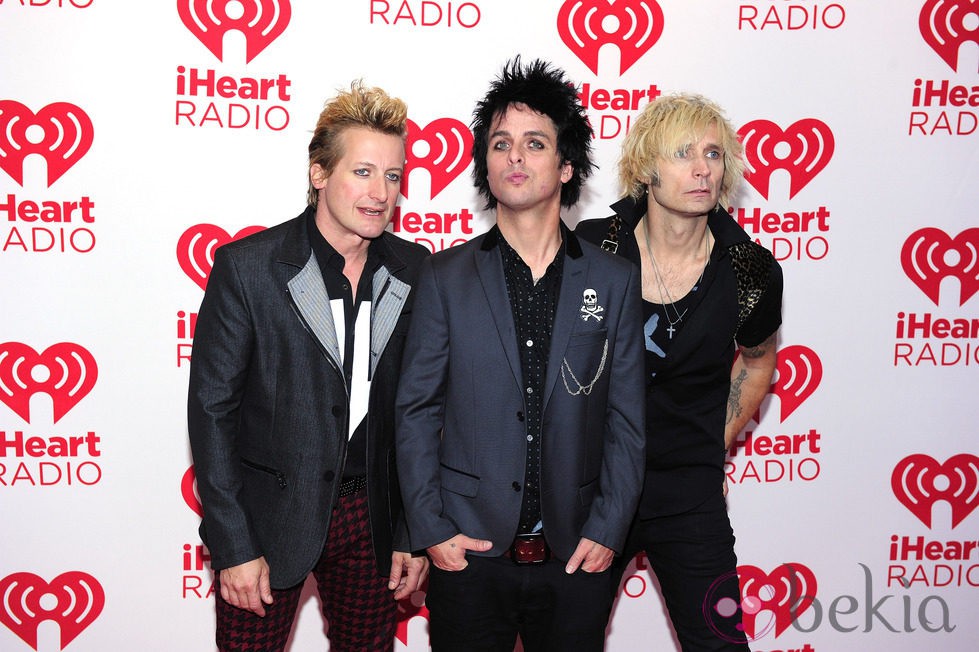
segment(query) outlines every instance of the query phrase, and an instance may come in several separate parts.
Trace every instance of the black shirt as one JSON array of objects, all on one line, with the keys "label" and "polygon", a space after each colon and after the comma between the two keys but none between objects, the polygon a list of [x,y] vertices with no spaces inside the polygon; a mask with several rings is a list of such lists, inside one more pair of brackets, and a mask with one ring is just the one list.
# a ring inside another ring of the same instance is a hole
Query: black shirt
[{"label": "black shirt", "polygon": [[535,532],[540,521],[540,481],[541,429],[544,385],[552,331],[563,271],[564,249],[563,241],[554,259],[548,266],[543,277],[535,283],[530,269],[500,233],[498,227],[494,227],[498,239],[510,305],[516,328],[518,348],[520,355],[526,413],[527,453],[525,478],[519,534]]},{"label": "black shirt", "polygon": [[[664,355],[652,352],[656,340],[646,342],[647,400],[646,473],[640,507],[641,518],[677,514],[696,507],[723,485],[725,456],[724,437],[731,371],[736,345],[757,346],[775,332],[781,324],[782,268],[766,250],[754,243],[731,216],[717,208],[708,215],[708,227],[716,241],[699,287],[682,300],[688,311]],[[763,294],[742,324],[739,320],[739,289],[731,254],[735,246],[746,246],[759,262],[754,273],[763,274]],[[639,265],[640,256],[633,229],[646,213],[647,201],[645,196],[637,200],[626,198],[611,206],[622,222],[617,253]],[[600,244],[607,238],[611,218],[583,221],[574,230],[579,237]],[[647,321],[660,305],[644,302]],[[648,339],[651,324],[645,324]]]},{"label": "black shirt", "polygon": [[[349,396],[353,378],[353,369],[355,330],[358,312],[362,308],[370,310],[372,297],[372,280],[375,272],[383,264],[385,248],[382,238],[375,239],[369,244],[367,260],[358,283],[357,297],[353,297],[349,281],[343,274],[345,260],[320,233],[315,223],[315,213],[311,212],[307,222],[307,230],[312,249],[318,263],[328,295],[332,299],[342,299],[344,303],[344,342],[337,342],[343,353],[343,371],[347,392],[347,410],[350,411]],[[343,480],[366,475],[366,431],[367,415],[364,415],[349,439],[343,473]]]}]

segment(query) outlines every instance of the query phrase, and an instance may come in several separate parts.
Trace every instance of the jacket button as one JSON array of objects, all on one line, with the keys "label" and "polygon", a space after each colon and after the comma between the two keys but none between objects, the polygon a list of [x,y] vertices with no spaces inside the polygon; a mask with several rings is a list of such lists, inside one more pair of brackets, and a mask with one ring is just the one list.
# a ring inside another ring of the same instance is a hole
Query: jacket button
[{"label": "jacket button", "polygon": [[327,470],[324,474],[323,478],[324,476],[325,481],[330,482],[334,479],[335,475],[333,471],[331,470]]},{"label": "jacket button", "polygon": [[331,410],[333,416],[340,418],[343,414],[343,410],[341,406],[333,406]]},{"label": "jacket button", "polygon": [[523,422],[525,418],[524,413],[523,411],[518,411],[516,414],[518,421]]},{"label": "jacket button", "polygon": [[512,484],[512,487],[515,492],[519,492],[521,490],[521,486],[519,482],[514,481]]}]

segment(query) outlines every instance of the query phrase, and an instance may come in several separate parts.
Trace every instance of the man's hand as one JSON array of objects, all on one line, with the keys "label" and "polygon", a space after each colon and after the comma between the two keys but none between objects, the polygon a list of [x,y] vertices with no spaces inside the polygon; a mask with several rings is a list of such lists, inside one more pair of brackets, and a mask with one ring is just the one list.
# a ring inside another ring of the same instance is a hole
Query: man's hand
[{"label": "man's hand", "polygon": [[459,571],[464,569],[468,564],[465,558],[466,552],[470,550],[482,552],[487,551],[493,546],[491,541],[474,539],[462,534],[458,534],[447,540],[426,549],[433,564],[444,571]]},{"label": "man's hand", "polygon": [[572,574],[580,568],[587,573],[598,573],[607,570],[611,565],[614,555],[613,550],[589,539],[582,537],[575,551],[569,560],[565,570],[566,574]]},{"label": "man's hand", "polygon": [[269,567],[263,556],[243,564],[221,570],[219,575],[221,597],[230,604],[238,608],[252,612],[261,617],[266,615],[264,604],[272,604],[273,601],[269,578]]},{"label": "man's hand", "polygon": [[395,551],[392,555],[392,563],[388,588],[394,592],[394,600],[400,600],[409,596],[419,588],[428,574],[428,559],[422,556],[414,557],[409,553]]}]

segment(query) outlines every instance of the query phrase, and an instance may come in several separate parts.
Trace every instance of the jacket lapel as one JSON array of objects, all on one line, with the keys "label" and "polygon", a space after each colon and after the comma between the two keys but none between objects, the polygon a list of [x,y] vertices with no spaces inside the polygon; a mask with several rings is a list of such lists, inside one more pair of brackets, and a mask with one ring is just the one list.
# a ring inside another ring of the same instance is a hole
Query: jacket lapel
[{"label": "jacket lapel", "polygon": [[523,385],[520,359],[516,341],[516,329],[506,285],[501,257],[495,240],[496,232],[492,231],[484,236],[483,243],[473,251],[474,262],[488,306],[488,311],[496,327],[503,350],[518,387]]},{"label": "jacket lapel", "polygon": [[372,308],[369,379],[373,377],[375,369],[395,327],[411,289],[410,285],[402,281],[390,273],[384,265],[375,272],[372,282]]},{"label": "jacket lapel", "polygon": [[290,279],[287,285],[301,315],[336,366],[342,370],[342,364],[330,302],[315,255],[310,253],[308,260],[297,275]]},{"label": "jacket lapel", "polygon": [[545,383],[543,409],[546,410],[548,402],[560,374],[565,355],[574,327],[578,320],[581,303],[580,299],[588,276],[589,262],[583,255],[576,236],[562,225],[562,235],[565,239],[566,249],[560,292],[556,309],[552,331]]}]

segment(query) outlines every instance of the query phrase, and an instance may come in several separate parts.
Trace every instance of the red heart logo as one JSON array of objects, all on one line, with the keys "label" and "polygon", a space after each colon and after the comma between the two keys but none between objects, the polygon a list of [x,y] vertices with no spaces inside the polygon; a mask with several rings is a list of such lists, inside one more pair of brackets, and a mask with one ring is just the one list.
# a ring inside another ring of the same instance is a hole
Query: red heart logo
[{"label": "red heart logo", "polygon": [[0,608],[0,621],[33,649],[37,650],[37,631],[40,623],[48,620],[56,622],[60,628],[61,650],[67,646],[99,616],[103,609],[105,601],[104,590],[95,578],[85,572],[73,571],[61,574],[49,583],[33,573],[22,572],[12,574],[0,580],[0,595],[4,596]]},{"label": "red heart logo", "polygon": [[[769,390],[780,399],[780,422],[784,422],[817,388],[821,381],[823,370],[820,358],[810,348],[800,345],[791,345],[779,350],[778,355],[776,379]],[[756,412],[755,421],[759,421],[759,416]]]},{"label": "red heart logo", "polygon": [[742,598],[742,623],[749,640],[755,640],[765,633],[759,630],[756,620],[760,611],[768,611],[774,614],[775,626],[775,637],[779,636],[795,619],[812,605],[816,597],[817,583],[815,576],[809,568],[796,562],[778,566],[770,575],[754,565],[738,566]]},{"label": "red heart logo", "polygon": [[833,133],[825,123],[816,119],[810,118],[795,122],[784,131],[773,122],[766,120],[755,120],[744,125],[738,132],[742,140],[747,171],[744,179],[765,198],[769,198],[770,177],[775,170],[786,170],[790,176],[790,199],[809,183],[828,163],[834,152],[835,142]]},{"label": "red heart logo", "polygon": [[[180,18],[189,31],[195,35],[215,57],[223,61],[223,42],[226,32],[235,30],[241,33],[246,41],[246,63],[250,62],[287,28],[291,15],[291,6],[289,0],[250,0],[243,2],[236,0],[178,0],[177,7]],[[234,10],[229,13],[229,4]]]},{"label": "red heart logo", "polygon": [[929,528],[932,528],[932,506],[939,501],[947,501],[951,507],[953,529],[979,505],[979,457],[969,454],[961,454],[950,457],[943,465],[925,454],[915,454],[901,460],[892,473],[891,483],[894,494],[901,503]]},{"label": "red heart logo", "polygon": [[958,55],[961,44],[968,42],[979,44],[979,28],[974,23],[971,27],[966,25],[966,19],[972,15],[973,20],[979,8],[979,0],[928,0],[923,4],[919,17],[919,30],[926,43],[951,67],[953,71],[957,71]]},{"label": "red heart logo", "polygon": [[906,241],[901,251],[901,263],[905,272],[910,279],[935,305],[939,305],[940,287],[943,279],[950,276],[958,279],[960,284],[960,307],[979,291],[979,228],[966,229],[953,239],[940,229],[927,227],[914,232]]},{"label": "red heart logo", "polygon": [[[44,158],[47,164],[47,185],[51,186],[89,151],[94,138],[94,130],[91,120],[83,110],[76,105],[65,102],[53,103],[40,110],[36,115],[26,106],[13,100],[0,101],[0,166],[14,181],[23,187],[23,166],[25,158],[32,153]],[[31,134],[40,131],[40,137]],[[28,133],[32,127],[34,132]]]},{"label": "red heart logo", "polygon": [[30,346],[17,342],[0,343],[0,400],[25,421],[30,422],[30,400],[35,393],[46,393],[51,397],[53,410],[53,423],[57,422],[92,390],[98,377],[98,369],[95,359],[86,349],[75,343],[63,342],[49,347],[40,355]]},{"label": "red heart logo", "polygon": [[664,14],[656,0],[567,0],[560,8],[557,20],[558,31],[563,43],[597,76],[599,52],[603,45],[611,44],[618,47],[620,55],[620,75],[624,74],[647,51],[655,44],[662,34],[664,26]]},{"label": "red heart logo", "polygon": [[430,178],[430,198],[434,198],[468,167],[472,159],[473,136],[465,124],[453,118],[440,118],[421,128],[412,120],[407,120],[408,138],[406,157],[406,168],[401,187],[401,194],[408,199],[408,180],[411,170],[419,167],[428,171]]},{"label": "red heart logo", "polygon": [[179,265],[186,275],[204,291],[213,265],[215,250],[222,245],[266,229],[261,226],[250,226],[242,229],[232,236],[222,228],[212,224],[199,224],[189,228],[181,235],[177,245],[177,257]]}]

